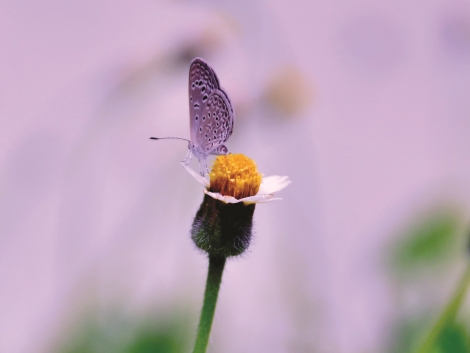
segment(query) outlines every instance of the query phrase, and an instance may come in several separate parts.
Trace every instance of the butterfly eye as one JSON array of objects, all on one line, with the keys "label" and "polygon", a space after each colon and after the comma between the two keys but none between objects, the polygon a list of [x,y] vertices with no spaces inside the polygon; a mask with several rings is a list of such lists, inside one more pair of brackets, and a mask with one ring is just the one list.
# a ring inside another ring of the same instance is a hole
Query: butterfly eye
[{"label": "butterfly eye", "polygon": [[205,92],[206,89],[204,85],[201,89],[202,92]]},{"label": "butterfly eye", "polygon": [[207,100],[207,95],[204,95],[203,97],[203,101]]}]

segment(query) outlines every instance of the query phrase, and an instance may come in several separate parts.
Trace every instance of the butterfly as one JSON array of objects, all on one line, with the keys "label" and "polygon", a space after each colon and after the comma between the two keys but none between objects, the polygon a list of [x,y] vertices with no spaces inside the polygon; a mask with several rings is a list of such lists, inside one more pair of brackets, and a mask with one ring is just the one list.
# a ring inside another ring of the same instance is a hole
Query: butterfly
[{"label": "butterfly", "polygon": [[219,81],[215,72],[202,58],[196,58],[191,61],[189,72],[189,81],[188,88],[190,120],[190,140],[174,137],[167,137],[161,138],[151,137],[151,139],[179,139],[188,141],[188,152],[183,162],[187,165],[191,161],[192,155],[198,158],[200,170],[200,173],[203,177],[208,171],[206,158],[210,155],[224,155],[228,153],[225,143],[232,134],[235,117],[233,108],[227,94],[220,86]]}]

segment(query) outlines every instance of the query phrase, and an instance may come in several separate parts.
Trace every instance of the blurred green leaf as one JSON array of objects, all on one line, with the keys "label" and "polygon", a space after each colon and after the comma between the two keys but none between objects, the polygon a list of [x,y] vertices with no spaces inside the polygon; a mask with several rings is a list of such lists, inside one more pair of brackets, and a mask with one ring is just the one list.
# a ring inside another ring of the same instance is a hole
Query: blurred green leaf
[{"label": "blurred green leaf", "polygon": [[155,315],[153,319],[134,317],[135,318],[123,317],[116,313],[109,314],[99,313],[84,318],[77,324],[77,328],[69,332],[62,340],[55,352],[60,353],[181,353],[189,351],[189,345],[191,337],[189,333],[188,320],[176,311],[172,313],[167,313],[163,315]]},{"label": "blurred green leaf", "polygon": [[[395,333],[389,352],[394,353],[415,353],[420,341],[426,333],[426,329],[428,329],[429,323],[427,320],[419,319],[415,319],[408,321],[402,321]],[[432,353],[470,353],[470,339],[467,327],[463,324],[452,321],[446,324],[443,328],[436,341],[432,350]]]},{"label": "blurred green leaf", "polygon": [[470,349],[469,338],[467,333],[467,329],[464,325],[459,323],[451,322],[445,326],[440,334],[436,343],[435,353],[469,353]]},{"label": "blurred green leaf", "polygon": [[459,234],[458,230],[459,226],[459,218],[456,213],[452,213],[448,212],[436,212],[419,221],[412,225],[402,238],[398,242],[392,252],[392,263],[396,269],[403,271],[438,263],[449,257],[452,253],[458,246]]},{"label": "blurred green leaf", "polygon": [[139,331],[137,335],[130,343],[125,353],[181,353],[187,351],[187,335],[185,336],[180,327],[176,326],[173,324],[168,327],[157,330],[151,330],[148,328]]}]

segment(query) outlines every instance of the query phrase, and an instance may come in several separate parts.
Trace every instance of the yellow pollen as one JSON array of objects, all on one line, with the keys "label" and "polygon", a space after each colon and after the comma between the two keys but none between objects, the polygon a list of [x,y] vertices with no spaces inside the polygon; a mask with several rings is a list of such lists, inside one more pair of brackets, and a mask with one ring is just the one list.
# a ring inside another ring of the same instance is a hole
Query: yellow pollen
[{"label": "yellow pollen", "polygon": [[251,159],[242,154],[228,154],[217,157],[210,173],[210,184],[209,191],[213,192],[217,192],[225,196],[231,196],[240,199],[245,197],[254,196],[258,192],[261,182],[261,175],[258,171],[255,162]]}]

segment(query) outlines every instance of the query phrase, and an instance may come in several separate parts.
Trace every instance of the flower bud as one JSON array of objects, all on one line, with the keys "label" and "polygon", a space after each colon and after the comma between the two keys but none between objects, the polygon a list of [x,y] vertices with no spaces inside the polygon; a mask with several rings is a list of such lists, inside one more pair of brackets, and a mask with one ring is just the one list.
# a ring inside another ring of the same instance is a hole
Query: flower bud
[{"label": "flower bud", "polygon": [[244,252],[249,246],[252,234],[252,221],[255,208],[255,204],[246,205],[243,203],[225,203],[205,194],[203,202],[194,219],[191,231],[191,236],[196,245],[210,255],[216,257],[223,257],[236,256]]}]

